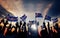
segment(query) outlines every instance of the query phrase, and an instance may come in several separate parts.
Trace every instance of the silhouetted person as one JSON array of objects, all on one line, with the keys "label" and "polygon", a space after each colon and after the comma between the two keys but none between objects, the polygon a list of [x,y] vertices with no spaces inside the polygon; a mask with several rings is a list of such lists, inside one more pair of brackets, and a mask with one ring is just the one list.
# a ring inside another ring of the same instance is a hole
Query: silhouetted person
[{"label": "silhouetted person", "polygon": [[15,38],[21,38],[22,33],[20,27],[21,29],[22,21],[20,21],[20,26],[17,21],[16,26],[16,32],[18,27],[19,31],[17,34],[17,37]]},{"label": "silhouetted person", "polygon": [[22,25],[22,21],[20,21],[20,27]]},{"label": "silhouetted person", "polygon": [[7,24],[8,24],[8,20],[3,20],[3,22],[4,26],[2,31],[4,32],[5,29]]},{"label": "silhouetted person", "polygon": [[41,31],[42,38],[48,38],[47,28],[46,27],[45,22],[43,22],[44,29]]},{"label": "silhouetted person", "polygon": [[58,33],[54,32],[54,38],[59,38],[60,37],[59,26],[58,28],[58,23],[56,23],[54,27],[54,28],[57,32]]},{"label": "silhouetted person", "polygon": [[18,26],[19,28],[18,22],[16,22],[16,33],[17,31]]},{"label": "silhouetted person", "polygon": [[49,34],[49,38],[53,38],[53,31],[51,26],[50,29],[51,27]]},{"label": "silhouetted person", "polygon": [[3,19],[0,21],[4,23],[4,19]]},{"label": "silhouetted person", "polygon": [[11,35],[11,28],[12,24],[9,24],[7,35]]},{"label": "silhouetted person", "polygon": [[19,25],[17,21],[16,23],[16,27],[19,27]]},{"label": "silhouetted person", "polygon": [[50,33],[50,26],[49,21],[47,27],[48,25],[48,33]]},{"label": "silhouetted person", "polygon": [[43,23],[43,29],[44,27],[47,31],[47,29],[44,21]]},{"label": "silhouetted person", "polygon": [[8,28],[11,29],[12,23],[11,25],[10,23]]},{"label": "silhouetted person", "polygon": [[52,38],[51,34],[52,32],[52,30],[50,30],[50,25],[48,21],[48,26],[47,24],[48,28],[48,31],[47,29],[48,33],[48,38]]},{"label": "silhouetted person", "polygon": [[23,29],[26,33],[26,22],[24,22],[23,25]]},{"label": "silhouetted person", "polygon": [[22,21],[20,21],[19,32],[21,32],[21,29]]},{"label": "silhouetted person", "polygon": [[27,38],[27,34],[26,27],[26,21],[25,23],[24,21],[23,26],[22,38]]},{"label": "silhouetted person", "polygon": [[58,32],[58,23],[55,24],[55,28]]}]

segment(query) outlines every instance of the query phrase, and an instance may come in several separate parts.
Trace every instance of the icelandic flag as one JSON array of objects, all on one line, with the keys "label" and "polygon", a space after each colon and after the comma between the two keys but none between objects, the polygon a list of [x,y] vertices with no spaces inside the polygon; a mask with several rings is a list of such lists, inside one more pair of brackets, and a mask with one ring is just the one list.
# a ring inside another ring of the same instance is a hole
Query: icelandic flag
[{"label": "icelandic flag", "polygon": [[54,18],[52,19],[53,23],[54,23],[58,21],[58,18]]},{"label": "icelandic flag", "polygon": [[35,17],[37,18],[38,17],[43,17],[41,13],[35,13]]},{"label": "icelandic flag", "polygon": [[13,15],[9,14],[8,13],[7,17],[13,17]]},{"label": "icelandic flag", "polygon": [[29,21],[29,23],[34,24],[35,23],[34,19],[33,21]]},{"label": "icelandic flag", "polygon": [[26,20],[27,16],[25,14],[21,17],[19,17],[23,20],[22,21]]},{"label": "icelandic flag", "polygon": [[6,20],[11,21],[18,21],[18,17],[10,16],[6,18],[8,19]]},{"label": "icelandic flag", "polygon": [[39,22],[32,20],[34,21],[29,21],[29,23],[39,25]]},{"label": "icelandic flag", "polygon": [[46,15],[45,18],[45,20],[47,20],[51,21],[51,17]]}]

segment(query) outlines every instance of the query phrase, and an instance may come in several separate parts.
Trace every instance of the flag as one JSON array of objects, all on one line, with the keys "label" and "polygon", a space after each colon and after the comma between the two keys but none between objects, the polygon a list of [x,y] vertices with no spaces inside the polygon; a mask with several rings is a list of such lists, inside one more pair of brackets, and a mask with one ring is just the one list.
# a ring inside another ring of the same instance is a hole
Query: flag
[{"label": "flag", "polygon": [[29,23],[39,25],[39,22],[32,20],[34,21],[29,21]]},{"label": "flag", "polygon": [[41,13],[35,13],[35,17],[37,18],[38,17],[43,17]]},{"label": "flag", "polygon": [[58,18],[54,18],[52,19],[53,23],[54,23],[58,21]]},{"label": "flag", "polygon": [[45,18],[45,20],[47,20],[51,21],[51,17],[46,15]]},{"label": "flag", "polygon": [[29,23],[34,24],[35,23],[34,19],[33,21],[29,21]]},{"label": "flag", "polygon": [[10,16],[6,18],[8,19],[6,20],[11,21],[18,21],[18,17]]},{"label": "flag", "polygon": [[9,14],[7,14],[7,17],[13,17],[13,15]]},{"label": "flag", "polygon": [[25,14],[21,17],[20,17],[22,20],[23,22],[27,17]]}]

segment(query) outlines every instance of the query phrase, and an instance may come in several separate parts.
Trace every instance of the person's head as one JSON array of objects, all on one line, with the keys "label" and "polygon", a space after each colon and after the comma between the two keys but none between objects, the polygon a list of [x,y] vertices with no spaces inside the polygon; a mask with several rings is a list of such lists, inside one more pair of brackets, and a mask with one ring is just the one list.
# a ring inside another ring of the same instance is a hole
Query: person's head
[{"label": "person's head", "polygon": [[0,21],[4,23],[4,19],[3,19]]},{"label": "person's head", "polygon": [[43,22],[43,26],[45,27],[45,22]]},{"label": "person's head", "polygon": [[57,26],[58,26],[58,23],[54,24]]},{"label": "person's head", "polygon": [[24,27],[26,24],[26,22],[24,22],[23,25]]},{"label": "person's head", "polygon": [[45,25],[45,22],[42,23]]},{"label": "person's head", "polygon": [[22,25],[22,21],[20,21],[20,25]]},{"label": "person's head", "polygon": [[56,29],[58,29],[58,23],[56,23],[54,27]]}]

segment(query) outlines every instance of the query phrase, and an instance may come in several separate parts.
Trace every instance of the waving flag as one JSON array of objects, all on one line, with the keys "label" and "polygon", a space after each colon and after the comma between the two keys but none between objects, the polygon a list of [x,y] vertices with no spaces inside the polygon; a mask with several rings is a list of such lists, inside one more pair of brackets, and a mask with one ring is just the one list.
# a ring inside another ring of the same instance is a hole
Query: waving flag
[{"label": "waving flag", "polygon": [[22,20],[23,22],[27,17],[25,14],[21,17],[20,17]]},{"label": "waving flag", "polygon": [[39,25],[39,22],[38,22],[34,20],[33,21],[29,21],[29,23]]},{"label": "waving flag", "polygon": [[35,13],[35,17],[37,18],[38,17],[43,17],[41,13]]},{"label": "waving flag", "polygon": [[46,15],[45,18],[45,20],[47,20],[51,21],[51,17]]},{"label": "waving flag", "polygon": [[58,18],[54,18],[52,19],[53,23],[54,23],[58,21]]},{"label": "waving flag", "polygon": [[29,23],[33,24],[37,21],[31,20],[33,21],[29,21]]},{"label": "waving flag", "polygon": [[15,17],[11,16],[6,18],[8,19],[6,20],[11,21],[18,21],[18,18],[17,20],[18,17]]},{"label": "waving flag", "polygon": [[9,14],[7,14],[7,17],[13,17],[13,15]]}]

